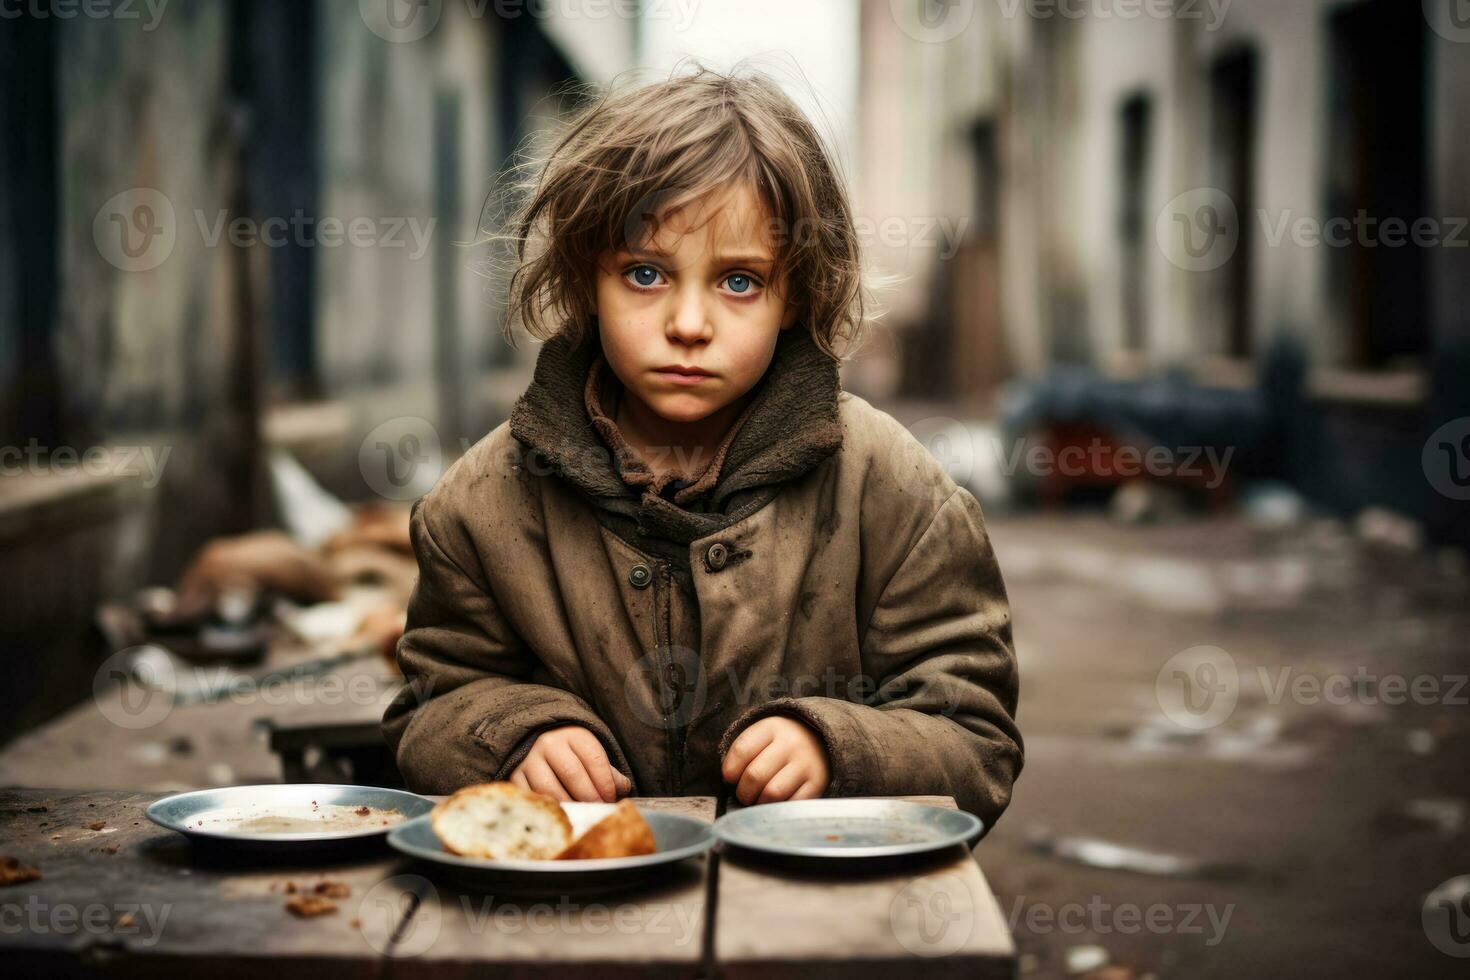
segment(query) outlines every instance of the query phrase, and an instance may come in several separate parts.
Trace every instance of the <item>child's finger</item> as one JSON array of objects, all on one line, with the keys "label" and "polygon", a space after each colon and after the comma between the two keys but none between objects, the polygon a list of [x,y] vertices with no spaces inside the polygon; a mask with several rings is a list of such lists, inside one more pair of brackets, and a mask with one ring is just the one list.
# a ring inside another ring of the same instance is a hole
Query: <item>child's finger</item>
[{"label": "child's finger", "polygon": [[571,746],[565,743],[548,748],[546,759],[552,769],[573,800],[581,802],[600,802],[602,798],[588,773],[582,760]]},{"label": "child's finger", "polygon": [[787,765],[774,775],[766,784],[757,798],[757,803],[761,804],[784,801],[792,798],[795,791],[803,785],[806,779],[804,772],[792,765]]},{"label": "child's finger", "polygon": [[783,753],[775,746],[770,746],[746,766],[738,784],[736,795],[742,804],[751,805],[755,803],[770,780],[788,761]]},{"label": "child's finger", "polygon": [[594,735],[586,739],[577,739],[572,742],[572,748],[580,759],[591,781],[600,801],[613,802],[617,797],[617,790],[612,767],[602,746]]},{"label": "child's finger", "polygon": [[633,784],[631,780],[619,770],[614,768],[612,771],[616,784],[617,795],[619,798],[627,796],[632,792]]},{"label": "child's finger", "polygon": [[826,790],[826,786],[814,780],[808,780],[801,785],[798,789],[789,796],[789,799],[794,800],[811,799],[820,797]]},{"label": "child's finger", "polygon": [[731,745],[722,763],[722,776],[726,782],[732,783],[741,778],[749,763],[755,758],[770,744],[774,737],[768,726],[761,726],[757,723],[744,731]]},{"label": "child's finger", "polygon": [[570,797],[545,759],[539,756],[529,756],[523,764],[522,769],[530,789],[564,802],[570,801]]},{"label": "child's finger", "polygon": [[512,774],[510,780],[512,784],[529,791],[531,788],[524,774],[522,767],[518,767]]}]

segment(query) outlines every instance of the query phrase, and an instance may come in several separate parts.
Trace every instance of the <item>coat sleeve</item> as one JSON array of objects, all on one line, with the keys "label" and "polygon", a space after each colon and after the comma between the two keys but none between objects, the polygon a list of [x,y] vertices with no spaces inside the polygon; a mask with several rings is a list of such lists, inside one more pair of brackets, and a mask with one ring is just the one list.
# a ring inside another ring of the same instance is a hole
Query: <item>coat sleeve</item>
[{"label": "coat sleeve", "polygon": [[824,697],[783,698],[760,705],[737,720],[722,739],[721,758],[739,732],[756,719],[773,714],[794,717],[816,730],[824,741],[830,761],[828,796],[948,795],[984,821],[987,832],[1009,804],[1012,785],[1022,766],[1022,740],[1015,723],[1019,673],[1012,645],[1009,608],[1004,587],[977,501],[962,487],[952,492],[883,588],[862,641],[861,660],[870,695],[860,702]]},{"label": "coat sleeve", "polygon": [[448,793],[471,783],[506,779],[529,751],[536,735],[549,728],[570,724],[583,726],[598,736],[613,764],[632,780],[632,771],[611,730],[583,699],[562,688],[532,681],[537,661],[505,619],[487,582],[467,570],[480,567],[467,536],[451,522],[437,522],[432,494],[413,506],[411,538],[420,573],[408,609],[406,629],[397,649],[397,661],[407,681],[385,713],[382,729],[408,787],[420,793]]}]

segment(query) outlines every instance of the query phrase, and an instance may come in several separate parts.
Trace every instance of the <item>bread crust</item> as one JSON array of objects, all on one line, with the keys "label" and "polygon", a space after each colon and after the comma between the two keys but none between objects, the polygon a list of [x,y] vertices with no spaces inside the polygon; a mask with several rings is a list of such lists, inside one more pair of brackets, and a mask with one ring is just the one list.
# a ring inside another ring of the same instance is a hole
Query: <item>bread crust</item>
[{"label": "bread crust", "polygon": [[582,860],[629,857],[650,854],[656,852],[656,840],[651,828],[631,800],[623,799],[614,811],[592,826],[557,856],[557,860]]}]

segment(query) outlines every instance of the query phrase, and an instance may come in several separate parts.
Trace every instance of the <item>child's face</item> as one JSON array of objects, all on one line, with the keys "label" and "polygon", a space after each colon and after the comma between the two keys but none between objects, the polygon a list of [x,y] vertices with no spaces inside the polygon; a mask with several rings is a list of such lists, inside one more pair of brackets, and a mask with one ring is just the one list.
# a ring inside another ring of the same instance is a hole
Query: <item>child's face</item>
[{"label": "child's face", "polygon": [[767,213],[749,187],[740,185],[662,217],[659,231],[647,241],[601,256],[597,277],[597,302],[603,353],[624,388],[664,420],[695,423],[731,405],[753,388],[770,364],[779,332],[795,323],[796,311],[769,281],[775,255],[769,244]]}]

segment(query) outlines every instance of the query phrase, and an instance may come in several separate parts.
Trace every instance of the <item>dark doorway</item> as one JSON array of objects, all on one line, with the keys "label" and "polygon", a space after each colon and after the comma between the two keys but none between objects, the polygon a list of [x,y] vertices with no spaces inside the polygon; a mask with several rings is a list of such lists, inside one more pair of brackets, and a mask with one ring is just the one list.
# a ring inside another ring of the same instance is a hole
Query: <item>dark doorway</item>
[{"label": "dark doorway", "polygon": [[1149,166],[1153,136],[1153,105],[1150,95],[1139,93],[1124,99],[1119,112],[1120,140],[1119,172],[1120,188],[1119,234],[1121,281],[1122,344],[1125,350],[1140,351],[1145,348],[1147,325],[1147,252],[1145,242],[1152,229],[1147,213],[1147,198],[1150,179]]},{"label": "dark doorway", "polygon": [[[1330,218],[1349,221],[1346,244],[1328,246],[1332,302],[1347,333],[1346,349],[1352,366],[1384,367],[1421,357],[1427,348],[1426,248],[1414,243],[1407,231],[1426,216],[1427,96],[1425,22],[1419,4],[1392,0],[1372,0],[1342,9],[1331,17],[1330,153],[1326,210]],[[1397,237],[1384,224],[1392,219],[1403,223],[1406,233]]]},{"label": "dark doorway", "polygon": [[58,277],[57,108],[55,18],[21,16],[0,29],[0,130],[6,135],[0,146],[0,446],[25,446],[32,440],[41,447],[52,447],[62,441],[59,383],[54,349]]},{"label": "dark doorway", "polygon": [[1231,358],[1248,358],[1252,352],[1252,330],[1253,216],[1256,212],[1254,177],[1259,84],[1257,55],[1254,49],[1244,48],[1220,56],[1211,67],[1210,85],[1211,179],[1214,186],[1228,195],[1235,206],[1239,232],[1236,252],[1217,272],[1212,302],[1219,318],[1219,352]]},{"label": "dark doorway", "polygon": [[[316,69],[317,24],[316,4],[289,0],[238,0],[233,8],[235,18],[232,59],[234,95],[246,109],[242,170],[248,185],[244,190],[255,219],[288,223],[283,242],[268,249],[268,362],[265,367],[269,397],[275,400],[307,399],[319,395],[315,331],[315,250],[312,246],[319,197],[318,124]],[[297,220],[306,231],[298,235]]]}]

